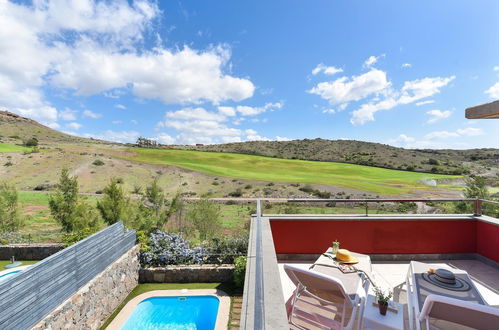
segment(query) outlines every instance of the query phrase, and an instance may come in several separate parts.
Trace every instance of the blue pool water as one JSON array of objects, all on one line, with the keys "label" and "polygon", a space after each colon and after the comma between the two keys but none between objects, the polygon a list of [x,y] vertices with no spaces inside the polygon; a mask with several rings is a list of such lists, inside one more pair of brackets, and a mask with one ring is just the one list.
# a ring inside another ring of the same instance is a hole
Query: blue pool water
[{"label": "blue pool water", "polygon": [[21,272],[21,270],[17,270],[10,272],[2,274],[1,276],[0,274],[0,282],[1,282],[16,274]]},{"label": "blue pool water", "polygon": [[155,297],[146,299],[139,303],[122,328],[122,330],[143,329],[203,329],[214,329],[216,321],[219,305],[219,299],[213,296],[188,296],[186,297]]}]

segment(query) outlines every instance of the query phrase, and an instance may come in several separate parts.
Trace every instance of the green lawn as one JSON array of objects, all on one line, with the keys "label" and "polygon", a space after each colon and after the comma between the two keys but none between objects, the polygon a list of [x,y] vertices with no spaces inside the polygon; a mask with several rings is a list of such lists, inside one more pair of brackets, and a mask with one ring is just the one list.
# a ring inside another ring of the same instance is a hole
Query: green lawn
[{"label": "green lawn", "polygon": [[23,152],[28,151],[28,152],[32,150],[31,148],[15,145],[0,143],[0,153],[6,153],[19,152]]},{"label": "green lawn", "polygon": [[[202,289],[218,289],[223,291],[232,297],[237,293],[237,289],[230,283],[149,283],[147,284],[141,284],[137,285],[134,289],[114,312],[107,320],[100,329],[103,330],[107,327],[126,304],[130,300],[141,294],[149,291],[160,290]],[[230,324],[230,318],[229,321]]]},{"label": "green lawn", "polygon": [[[3,268],[7,265],[10,264],[10,260],[0,260],[0,271],[6,270],[6,268]],[[24,266],[34,264],[38,262],[38,260],[30,260],[26,261],[22,260],[15,260],[22,262],[22,265],[20,266]]]},{"label": "green lawn", "polygon": [[322,162],[295,160],[272,158],[248,155],[225,153],[191,151],[183,150],[169,150],[134,148],[130,148],[127,155],[122,157],[130,160],[152,164],[161,164],[178,166],[183,168],[215,175],[243,179],[276,182],[291,182],[327,185],[348,188],[384,195],[397,195],[409,192],[416,189],[425,189],[424,185],[418,183],[419,180],[428,179],[453,178],[458,176],[430,174],[405,171],[392,170],[352,164],[329,162]]}]

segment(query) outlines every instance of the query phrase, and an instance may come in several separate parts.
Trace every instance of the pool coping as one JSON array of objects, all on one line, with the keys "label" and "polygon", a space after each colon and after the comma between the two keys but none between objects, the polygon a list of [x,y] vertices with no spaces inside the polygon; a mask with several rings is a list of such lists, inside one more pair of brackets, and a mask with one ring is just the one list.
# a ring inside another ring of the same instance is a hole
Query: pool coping
[{"label": "pool coping", "polygon": [[214,296],[218,298],[220,303],[218,310],[215,328],[217,330],[227,329],[230,311],[230,296],[222,290],[212,289],[183,289],[181,290],[156,290],[143,293],[132,299],[128,302],[109,325],[106,329],[109,330],[119,330],[124,325],[128,318],[133,312],[140,302],[148,298],[157,297],[186,296]]}]

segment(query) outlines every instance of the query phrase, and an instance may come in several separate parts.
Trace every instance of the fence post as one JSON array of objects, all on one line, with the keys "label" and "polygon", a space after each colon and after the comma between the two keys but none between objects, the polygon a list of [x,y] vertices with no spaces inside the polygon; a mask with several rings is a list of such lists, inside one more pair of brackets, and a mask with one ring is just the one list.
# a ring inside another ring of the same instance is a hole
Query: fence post
[{"label": "fence post", "polygon": [[482,214],[482,200],[478,199],[475,199],[473,202],[473,208],[474,216],[481,216]]}]

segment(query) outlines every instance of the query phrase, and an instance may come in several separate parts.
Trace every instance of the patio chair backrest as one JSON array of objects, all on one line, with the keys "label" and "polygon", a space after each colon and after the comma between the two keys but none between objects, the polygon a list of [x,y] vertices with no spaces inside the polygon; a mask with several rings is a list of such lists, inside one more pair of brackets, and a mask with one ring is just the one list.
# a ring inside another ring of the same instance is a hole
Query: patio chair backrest
[{"label": "patio chair backrest", "polygon": [[447,321],[478,329],[497,329],[499,326],[499,308],[478,304],[453,298],[430,294],[425,300],[422,311],[421,312],[419,318],[422,322],[430,318]]},{"label": "patio chair backrest", "polygon": [[291,280],[296,286],[301,285],[309,292],[318,297],[324,300],[345,303],[345,307],[349,308],[353,307],[352,301],[346,293],[342,283],[337,279],[331,276],[314,271],[297,267],[286,263],[283,268]]}]

